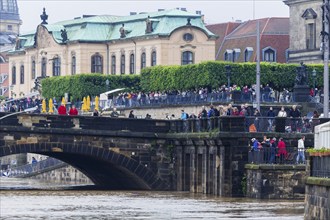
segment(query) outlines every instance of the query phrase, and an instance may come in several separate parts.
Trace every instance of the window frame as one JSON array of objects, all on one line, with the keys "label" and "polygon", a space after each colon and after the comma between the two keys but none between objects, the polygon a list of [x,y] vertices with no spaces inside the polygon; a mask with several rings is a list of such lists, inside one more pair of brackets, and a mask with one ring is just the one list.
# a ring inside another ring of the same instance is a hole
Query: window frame
[{"label": "window frame", "polygon": [[12,66],[12,85],[16,85],[16,66],[14,66],[16,65]]},{"label": "window frame", "polygon": [[186,50],[188,51],[183,51],[181,57],[181,65],[185,65],[194,64],[194,53],[191,51]]},{"label": "window frame", "polygon": [[41,66],[41,77],[46,77],[47,75],[47,58],[46,57],[42,57]]},{"label": "window frame", "polygon": [[61,74],[61,58],[59,57],[55,57],[54,59],[53,57],[52,64],[52,72],[53,76],[60,76]]},{"label": "window frame", "polygon": [[144,51],[141,55],[141,70],[145,68],[146,68],[146,54]]},{"label": "window frame", "polygon": [[22,65],[24,64],[20,65],[20,84],[24,84],[25,79],[24,72],[24,65]]},{"label": "window frame", "polygon": [[31,65],[31,79],[35,79],[36,77],[36,61],[34,60],[32,60]]},{"label": "window frame", "polygon": [[125,54],[123,54],[121,55],[120,64],[120,74],[125,74],[125,58],[126,60]]},{"label": "window frame", "polygon": [[103,57],[99,54],[98,53],[91,56],[91,73],[98,73],[103,74]]},{"label": "window frame", "polygon": [[130,72],[129,70],[130,74],[134,74],[135,72],[135,57],[134,53],[131,53],[130,56]]},{"label": "window frame", "polygon": [[76,57],[74,54],[71,58],[71,75],[76,75]]},{"label": "window frame", "polygon": [[151,66],[156,66],[157,64],[157,54],[155,50],[153,50],[151,54]]},{"label": "window frame", "polygon": [[111,74],[114,75],[116,74],[116,57],[117,56],[113,55],[111,57]]}]

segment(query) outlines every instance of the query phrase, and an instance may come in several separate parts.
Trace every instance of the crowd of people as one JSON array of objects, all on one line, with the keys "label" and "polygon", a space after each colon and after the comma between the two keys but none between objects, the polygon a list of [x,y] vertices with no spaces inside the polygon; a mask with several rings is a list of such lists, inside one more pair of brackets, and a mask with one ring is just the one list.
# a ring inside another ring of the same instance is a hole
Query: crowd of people
[{"label": "crowd of people", "polygon": [[[251,163],[265,163],[269,164],[282,163],[305,164],[305,145],[304,147],[305,136],[302,136],[297,142],[296,151],[288,151],[286,144],[283,138],[281,136],[278,141],[276,137],[271,138],[267,138],[267,136],[264,136],[262,141],[258,141],[256,138],[252,138],[249,147],[250,157],[249,159]],[[295,149],[294,147],[290,149]]]}]

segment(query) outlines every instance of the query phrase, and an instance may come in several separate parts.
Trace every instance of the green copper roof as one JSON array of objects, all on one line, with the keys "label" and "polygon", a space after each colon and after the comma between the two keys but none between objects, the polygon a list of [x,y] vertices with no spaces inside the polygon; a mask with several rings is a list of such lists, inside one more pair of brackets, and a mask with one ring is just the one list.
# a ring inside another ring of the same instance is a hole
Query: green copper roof
[{"label": "green copper roof", "polygon": [[[206,28],[202,20],[201,15],[193,14],[188,12],[175,9],[171,10],[168,10],[156,12],[146,13],[128,16],[120,16],[104,15],[80,18],[72,20],[58,22],[54,24],[43,25],[47,28],[48,32],[52,34],[57,43],[62,43],[61,30],[65,29],[67,32],[68,42],[78,41],[93,42],[103,42],[121,39],[119,30],[123,23],[125,29],[128,33],[124,39],[139,38],[150,36],[169,36],[175,29],[186,26],[188,17],[191,21],[190,22],[192,27],[195,27],[205,32],[209,37],[214,38],[216,36]],[[34,43],[34,33],[20,35],[25,39],[22,47],[31,47]],[[153,23],[153,31],[150,33],[145,33],[146,27],[146,20],[149,15]]]}]

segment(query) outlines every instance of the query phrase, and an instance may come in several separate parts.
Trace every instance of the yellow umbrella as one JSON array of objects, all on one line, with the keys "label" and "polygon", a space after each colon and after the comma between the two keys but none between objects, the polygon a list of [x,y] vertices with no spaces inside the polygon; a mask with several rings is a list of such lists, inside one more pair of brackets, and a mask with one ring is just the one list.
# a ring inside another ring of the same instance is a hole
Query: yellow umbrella
[{"label": "yellow umbrella", "polygon": [[49,100],[49,108],[48,112],[50,113],[54,113],[53,106],[53,101],[51,97]]},{"label": "yellow umbrella", "polygon": [[97,95],[95,98],[95,108],[98,112],[99,110],[99,98]]},{"label": "yellow umbrella", "polygon": [[43,99],[42,104],[42,113],[46,113],[46,101],[47,100]]},{"label": "yellow umbrella", "polygon": [[82,111],[87,111],[86,106],[86,97],[83,97]]},{"label": "yellow umbrella", "polygon": [[87,96],[87,101],[86,110],[89,111],[90,111],[91,107],[90,109],[90,103],[91,99],[90,101],[90,96]]},{"label": "yellow umbrella", "polygon": [[66,101],[64,97],[62,99],[62,104],[66,105]]}]

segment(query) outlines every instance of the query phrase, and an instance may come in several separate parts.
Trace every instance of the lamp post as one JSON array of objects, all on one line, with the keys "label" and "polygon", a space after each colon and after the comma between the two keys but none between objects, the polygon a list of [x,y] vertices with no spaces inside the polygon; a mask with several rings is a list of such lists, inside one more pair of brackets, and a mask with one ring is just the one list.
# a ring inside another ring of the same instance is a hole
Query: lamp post
[{"label": "lamp post", "polygon": [[315,96],[316,81],[316,75],[317,73],[315,69],[313,69],[312,74],[313,80],[313,84],[314,88],[313,86],[314,96]]},{"label": "lamp post", "polygon": [[106,86],[106,89],[108,92],[109,88],[109,83],[110,83],[108,79],[107,78],[105,82]]},{"label": "lamp post", "polygon": [[226,71],[226,74],[228,82],[228,90],[230,87],[230,82],[231,70],[231,66],[230,65],[226,65],[225,67]]}]

